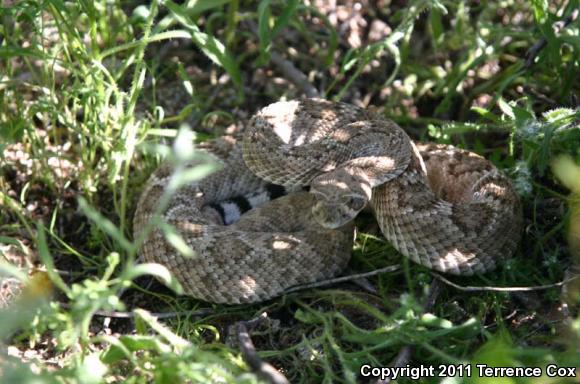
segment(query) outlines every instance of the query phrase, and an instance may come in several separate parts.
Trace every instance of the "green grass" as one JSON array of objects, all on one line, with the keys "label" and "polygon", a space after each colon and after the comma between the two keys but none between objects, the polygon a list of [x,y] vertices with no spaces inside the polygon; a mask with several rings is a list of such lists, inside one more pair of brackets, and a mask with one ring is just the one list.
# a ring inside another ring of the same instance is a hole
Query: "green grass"
[{"label": "green grass", "polygon": [[[465,292],[445,285],[433,309],[424,312],[423,304],[434,278],[431,272],[403,259],[372,229],[372,219],[362,216],[349,268],[359,273],[402,262],[402,270],[369,279],[378,292],[369,293],[349,284],[296,292],[264,303],[240,306],[213,305],[182,296],[149,279],[152,274],[179,292],[179,286],[164,268],[137,262],[140,239],[132,239],[131,221],[137,198],[147,178],[163,156],[180,163],[191,158],[192,129],[198,141],[219,136],[232,124],[241,125],[255,110],[279,99],[299,98],[304,91],[282,77],[270,59],[275,51],[298,67],[325,98],[371,106],[398,123],[416,139],[455,144],[486,156],[512,177],[524,204],[525,226],[522,243],[515,257],[492,274],[452,280],[462,286],[539,286],[563,281],[580,261],[577,176],[580,157],[578,94],[580,87],[580,45],[578,18],[554,33],[553,24],[572,15],[579,1],[416,1],[366,8],[359,19],[354,12],[350,30],[334,25],[326,11],[297,1],[201,1],[179,4],[167,1],[143,5],[135,2],[46,0],[14,2],[0,8],[0,253],[7,259],[15,254],[46,267],[30,278],[28,296],[0,314],[1,334],[10,354],[0,353],[1,382],[183,382],[254,382],[258,380],[240,355],[231,326],[267,312],[270,323],[250,332],[260,356],[284,373],[291,382],[358,382],[360,365],[386,366],[405,345],[414,347],[410,364],[486,364],[500,366],[576,365],[580,358],[579,280],[566,286],[527,292]],[[192,173],[178,166],[171,190],[210,171],[210,163]],[[526,51],[543,38],[547,43],[530,65],[526,65]],[[3,261],[0,270],[25,280],[22,271]],[[387,24],[376,28],[379,38],[367,40],[367,31],[377,19]],[[148,312],[176,312],[178,316],[156,321]],[[106,312],[131,315],[135,317],[104,322]],[[558,310],[566,302],[569,314]],[[176,136],[178,145],[167,146]],[[52,286],[56,295],[45,295]]]}]

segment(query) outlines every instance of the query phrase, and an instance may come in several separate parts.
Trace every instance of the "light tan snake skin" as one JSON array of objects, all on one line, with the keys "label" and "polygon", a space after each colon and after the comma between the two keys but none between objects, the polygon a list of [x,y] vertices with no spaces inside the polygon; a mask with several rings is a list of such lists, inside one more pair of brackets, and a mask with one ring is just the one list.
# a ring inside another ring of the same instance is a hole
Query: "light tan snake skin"
[{"label": "light tan snake skin", "polygon": [[[336,276],[346,265],[351,254],[353,230],[352,220],[369,202],[384,236],[400,253],[429,268],[451,274],[468,275],[491,270],[503,259],[512,255],[520,238],[522,219],[520,203],[510,181],[488,161],[477,155],[451,146],[414,143],[401,128],[358,107],[316,99],[272,103],[254,115],[244,133],[242,144],[222,139],[210,144],[213,153],[223,161],[224,167],[220,171],[177,191],[163,215],[164,220],[174,227],[195,253],[194,257],[184,257],[167,242],[161,230],[155,229],[147,238],[141,250],[144,260],[164,264],[182,284],[186,294],[211,302],[234,304],[261,301],[280,295],[290,287]],[[298,191],[269,202],[244,214],[239,221],[225,226],[219,215],[208,205],[236,196],[251,196],[266,188],[267,182],[293,188],[310,185],[310,192]],[[171,174],[171,166],[163,165],[150,178],[138,203],[134,221],[134,232],[136,237],[152,216]]]}]

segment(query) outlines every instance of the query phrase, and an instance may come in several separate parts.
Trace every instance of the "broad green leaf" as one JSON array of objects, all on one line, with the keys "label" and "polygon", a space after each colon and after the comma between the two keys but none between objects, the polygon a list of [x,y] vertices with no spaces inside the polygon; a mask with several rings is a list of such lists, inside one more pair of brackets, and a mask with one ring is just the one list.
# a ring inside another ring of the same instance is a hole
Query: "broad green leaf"
[{"label": "broad green leaf", "polygon": [[500,123],[501,119],[487,109],[481,107],[473,106],[475,107],[471,107],[471,110],[477,113],[484,118],[495,123]]},{"label": "broad green leaf", "polygon": [[190,258],[194,258],[196,255],[194,251],[188,245],[183,238],[172,226],[165,223],[161,221],[160,226],[162,230],[166,239],[179,253],[185,257]]},{"label": "broad green leaf", "polygon": [[216,162],[210,162],[206,163],[198,164],[190,168],[181,170],[174,174],[170,182],[169,189],[171,190],[175,190],[180,187],[188,184],[194,181],[200,180],[221,168],[220,164]]},{"label": "broad green leaf", "polygon": [[179,349],[183,349],[191,345],[190,342],[182,338],[176,334],[157,320],[157,318],[147,311],[140,309],[136,309],[134,312],[136,316],[136,319],[141,321],[145,323],[152,329],[167,340],[171,345]]},{"label": "broad green leaf", "polygon": [[151,275],[157,278],[161,281],[167,286],[173,290],[178,294],[183,294],[183,289],[178,281],[177,281],[166,267],[160,264],[154,263],[144,263],[133,266],[129,269],[127,274],[127,278],[131,280],[143,275]]},{"label": "broad green leaf", "polygon": [[575,109],[560,107],[562,108],[557,108],[544,112],[542,115],[547,122],[551,123],[555,123],[562,120],[568,121],[566,120],[570,119],[577,118],[578,111],[574,110]]},{"label": "broad green leaf", "polygon": [[113,364],[127,357],[128,354],[139,351],[154,351],[160,353],[170,353],[171,349],[168,345],[163,343],[156,336],[142,335],[123,335],[118,338],[115,343],[111,345],[101,358],[102,361],[107,364]]},{"label": "broad green leaf", "polygon": [[502,112],[506,115],[511,119],[513,120],[515,119],[515,115],[513,109],[513,107],[502,98],[501,97],[498,101],[498,105]]},{"label": "broad green leaf", "polygon": [[434,315],[431,313],[426,313],[421,316],[421,322],[426,325],[433,327],[448,329],[450,329],[453,327],[453,323],[447,319],[443,319]]},{"label": "broad green leaf", "polygon": [[529,120],[534,120],[535,118],[534,114],[527,110],[523,108],[514,105],[513,110],[512,108],[517,123],[520,125],[528,121]]}]

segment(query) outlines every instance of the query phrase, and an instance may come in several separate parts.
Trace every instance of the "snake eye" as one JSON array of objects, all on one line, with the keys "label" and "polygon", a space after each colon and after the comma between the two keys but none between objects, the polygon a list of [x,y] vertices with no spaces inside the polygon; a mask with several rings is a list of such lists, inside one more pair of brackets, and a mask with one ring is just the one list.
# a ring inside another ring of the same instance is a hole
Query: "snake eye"
[{"label": "snake eye", "polygon": [[347,201],[348,206],[352,209],[356,211],[359,211],[363,209],[367,201],[365,198],[358,196],[350,196]]}]

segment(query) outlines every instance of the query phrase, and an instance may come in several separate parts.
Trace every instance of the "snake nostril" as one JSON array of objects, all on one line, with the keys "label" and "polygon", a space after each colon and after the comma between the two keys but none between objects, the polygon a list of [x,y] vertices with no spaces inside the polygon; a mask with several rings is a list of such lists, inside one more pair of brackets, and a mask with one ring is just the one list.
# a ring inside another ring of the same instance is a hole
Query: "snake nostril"
[{"label": "snake nostril", "polygon": [[354,196],[349,198],[348,204],[353,210],[358,211],[359,211],[364,208],[365,202],[366,204],[366,199],[356,196]]}]

